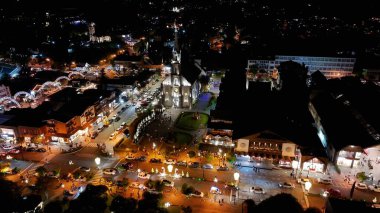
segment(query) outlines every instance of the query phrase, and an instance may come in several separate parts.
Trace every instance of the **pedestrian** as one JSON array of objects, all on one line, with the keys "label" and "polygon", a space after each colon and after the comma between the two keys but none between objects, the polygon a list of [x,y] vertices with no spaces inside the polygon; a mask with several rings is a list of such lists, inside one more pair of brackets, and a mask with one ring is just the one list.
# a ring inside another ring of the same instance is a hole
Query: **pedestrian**
[{"label": "pedestrian", "polygon": [[222,203],[224,203],[224,199],[222,199]]},{"label": "pedestrian", "polygon": [[219,204],[221,204],[221,200],[219,198]]}]

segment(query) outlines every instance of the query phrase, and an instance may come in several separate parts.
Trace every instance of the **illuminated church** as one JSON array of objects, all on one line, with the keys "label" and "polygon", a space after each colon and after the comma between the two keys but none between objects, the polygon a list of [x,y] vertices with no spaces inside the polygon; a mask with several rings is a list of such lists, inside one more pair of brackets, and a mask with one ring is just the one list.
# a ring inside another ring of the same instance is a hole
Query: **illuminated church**
[{"label": "illuminated church", "polygon": [[171,73],[162,83],[162,102],[163,106],[167,108],[171,107],[180,108],[190,108],[192,104],[192,87],[190,83],[180,74],[181,64],[181,53],[179,49],[178,40],[178,28],[175,22],[174,24],[175,40],[175,44],[172,52],[173,56],[171,63]]}]

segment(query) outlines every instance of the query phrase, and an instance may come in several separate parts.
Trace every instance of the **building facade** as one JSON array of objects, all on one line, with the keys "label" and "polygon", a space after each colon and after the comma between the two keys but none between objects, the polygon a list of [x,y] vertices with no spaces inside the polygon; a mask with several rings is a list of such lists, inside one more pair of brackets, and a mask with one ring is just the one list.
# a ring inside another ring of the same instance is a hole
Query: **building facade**
[{"label": "building facade", "polygon": [[280,63],[288,61],[293,61],[298,63],[303,64],[307,67],[310,74],[318,70],[323,73],[325,77],[329,79],[332,78],[338,78],[348,76],[352,76],[356,59],[354,58],[329,57],[300,56],[296,56],[276,55],[274,60],[248,60],[248,67],[246,68],[251,68],[255,66],[260,69],[265,69],[263,70],[271,71],[278,67]]}]

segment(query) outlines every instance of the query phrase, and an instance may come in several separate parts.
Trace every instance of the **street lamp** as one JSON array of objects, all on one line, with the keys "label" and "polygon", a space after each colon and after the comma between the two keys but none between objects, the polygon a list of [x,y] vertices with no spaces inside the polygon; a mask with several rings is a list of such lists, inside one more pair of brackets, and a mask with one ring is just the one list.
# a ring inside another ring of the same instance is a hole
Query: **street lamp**
[{"label": "street lamp", "polygon": [[101,159],[98,157],[96,157],[95,160],[96,166],[97,164],[98,169],[100,169],[99,164],[100,166]]},{"label": "street lamp", "polygon": [[294,177],[295,179],[297,177],[298,167],[299,162],[297,160],[293,160],[292,163],[292,165]]},{"label": "street lamp", "polygon": [[308,182],[305,183],[305,189],[307,192],[308,194],[309,192],[309,191],[312,185],[312,183],[308,181]]},{"label": "street lamp", "polygon": [[167,167],[169,173],[171,173],[173,169],[173,165],[169,164]]},{"label": "street lamp", "polygon": [[217,177],[215,175],[214,180],[214,182],[217,183],[218,181]]}]

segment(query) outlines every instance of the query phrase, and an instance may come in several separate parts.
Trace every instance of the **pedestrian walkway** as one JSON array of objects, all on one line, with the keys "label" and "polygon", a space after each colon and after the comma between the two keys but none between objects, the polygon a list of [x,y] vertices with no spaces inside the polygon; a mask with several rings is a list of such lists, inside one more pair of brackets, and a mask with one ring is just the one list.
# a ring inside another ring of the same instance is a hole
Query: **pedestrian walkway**
[{"label": "pedestrian walkway", "polygon": [[99,185],[103,182],[100,181],[103,179],[103,175],[102,170],[98,170],[94,175],[94,177],[87,183],[95,185]]}]

